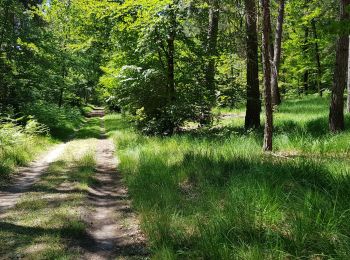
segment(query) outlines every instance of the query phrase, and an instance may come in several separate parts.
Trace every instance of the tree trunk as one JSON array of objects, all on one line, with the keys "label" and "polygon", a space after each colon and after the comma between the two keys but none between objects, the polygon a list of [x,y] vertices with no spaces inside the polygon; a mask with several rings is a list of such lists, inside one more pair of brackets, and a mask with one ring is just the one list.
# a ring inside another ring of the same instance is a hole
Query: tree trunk
[{"label": "tree trunk", "polygon": [[[329,119],[329,125],[330,131],[334,133],[339,132],[344,130],[344,91],[346,84],[347,71],[348,67],[349,45],[349,37],[343,33],[339,37],[337,42],[336,55],[336,62],[334,74],[334,79],[331,99]],[[340,17],[340,21],[345,22],[349,21],[349,14],[348,10],[350,2],[350,0],[341,0]]]},{"label": "tree trunk", "polygon": [[257,24],[257,12],[256,7],[255,0],[245,0],[246,22],[246,30],[247,36],[246,41],[247,63],[247,101],[246,105],[245,128],[247,129],[256,128],[260,128],[260,120],[261,104],[259,86],[259,80],[258,75],[259,71],[258,66],[258,47]]},{"label": "tree trunk", "polygon": [[167,64],[168,96],[170,102],[171,102],[175,101],[176,97],[175,90],[175,66],[174,61],[175,51],[175,47],[176,25],[176,16],[174,8],[175,5],[171,5],[170,8],[170,28],[167,40]]},{"label": "tree trunk", "polygon": [[280,0],[280,4],[279,6],[277,22],[275,35],[274,52],[272,70],[271,88],[272,90],[272,103],[274,107],[274,105],[278,105],[281,103],[280,90],[279,92],[278,82],[279,68],[281,56],[282,35],[283,31],[284,14],[285,6],[285,0]]},{"label": "tree trunk", "polygon": [[273,124],[273,113],[271,97],[271,74],[270,51],[270,23],[271,25],[270,16],[270,0],[262,0],[263,24],[262,45],[263,55],[264,85],[264,89],[265,109],[266,117],[264,134],[264,138],[263,151],[272,151]]},{"label": "tree trunk", "polygon": [[[305,27],[305,36],[304,40],[303,51],[305,58],[306,60],[307,58],[307,54],[309,46],[308,45],[309,32],[309,28],[307,27]],[[304,93],[307,94],[307,92],[309,89],[309,72],[308,68],[304,71],[303,78]]]},{"label": "tree trunk", "polygon": [[319,48],[318,43],[318,38],[316,25],[316,21],[314,19],[311,21],[313,33],[314,34],[315,46],[315,51],[317,66],[317,86],[319,95],[322,97],[321,80],[322,76],[322,72],[320,56]]},{"label": "tree trunk", "polygon": [[215,104],[215,59],[217,55],[217,42],[219,26],[219,19],[220,15],[219,6],[218,0],[211,0],[211,4],[209,12],[209,22],[207,38],[207,54],[209,59],[206,70],[206,88],[207,88],[211,105]]},{"label": "tree trunk", "polygon": [[[347,80],[348,78],[347,83],[347,113],[350,113],[350,54],[349,52],[348,59],[348,75]],[[350,40],[349,42],[349,50],[350,48]]]}]

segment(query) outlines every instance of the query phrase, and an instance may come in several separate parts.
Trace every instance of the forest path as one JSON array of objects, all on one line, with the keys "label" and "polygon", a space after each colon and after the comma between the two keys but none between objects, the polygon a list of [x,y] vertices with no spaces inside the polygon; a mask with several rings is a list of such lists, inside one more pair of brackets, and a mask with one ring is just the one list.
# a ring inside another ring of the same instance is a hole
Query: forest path
[{"label": "forest path", "polygon": [[84,247],[86,251],[84,255],[84,259],[144,259],[147,255],[145,244],[145,239],[140,230],[138,220],[136,216],[131,209],[131,203],[128,197],[128,193],[122,182],[121,176],[117,171],[118,161],[115,156],[115,149],[113,141],[107,138],[105,134],[104,123],[103,119],[104,113],[99,109],[94,111],[89,115],[92,117],[101,117],[102,129],[101,137],[97,144],[96,157],[96,172],[94,176],[98,183],[90,188],[87,201],[89,209],[86,213],[84,218],[89,225],[87,232],[89,237]]},{"label": "forest path", "polygon": [[63,152],[65,148],[66,144],[61,144],[56,146],[50,151],[45,155],[41,156],[40,158],[33,162],[27,167],[21,167],[18,171],[16,175],[13,179],[11,186],[3,188],[0,192],[0,215],[5,211],[15,206],[19,199],[39,180],[41,175],[49,168],[50,164],[56,160]]},{"label": "forest path", "polygon": [[21,169],[10,186],[0,191],[0,247],[0,259],[90,259],[148,259],[148,253],[146,249],[146,240],[140,230],[137,216],[132,210],[127,190],[123,184],[121,176],[117,169],[118,161],[115,155],[115,147],[113,141],[107,138],[104,127],[104,112],[101,108],[91,112],[90,117],[83,128],[77,132],[75,139],[55,147],[44,156],[26,167]]}]

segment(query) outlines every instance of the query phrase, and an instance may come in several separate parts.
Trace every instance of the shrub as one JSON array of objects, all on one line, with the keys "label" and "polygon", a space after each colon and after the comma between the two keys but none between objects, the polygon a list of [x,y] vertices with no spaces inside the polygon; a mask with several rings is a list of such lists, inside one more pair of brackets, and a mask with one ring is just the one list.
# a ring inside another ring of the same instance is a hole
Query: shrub
[{"label": "shrub", "polygon": [[201,118],[203,102],[200,95],[201,91],[192,86],[191,87],[184,84],[179,84],[176,89],[176,99],[172,101],[169,96],[167,82],[162,73],[153,69],[145,69],[134,66],[124,66],[119,75],[114,100],[126,111],[130,112],[139,130],[147,134],[170,135],[175,130],[184,124],[187,120],[200,122]]},{"label": "shrub", "polygon": [[[34,117],[39,122],[47,126],[53,136],[65,139],[66,138],[73,133],[75,129],[79,127],[82,121],[82,116],[81,112],[78,108],[66,107],[59,107],[58,105],[50,103],[39,102],[39,103],[32,104],[27,106],[23,110],[26,116],[30,118]],[[34,125],[30,126],[34,128]]]}]

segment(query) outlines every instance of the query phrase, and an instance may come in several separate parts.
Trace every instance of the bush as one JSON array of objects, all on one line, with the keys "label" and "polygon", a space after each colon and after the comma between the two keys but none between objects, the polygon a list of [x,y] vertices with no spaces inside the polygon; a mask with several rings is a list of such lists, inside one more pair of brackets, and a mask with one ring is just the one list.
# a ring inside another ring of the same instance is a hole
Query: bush
[{"label": "bush", "polygon": [[[23,110],[26,116],[32,117],[36,118],[39,123],[46,125],[50,129],[50,133],[55,137],[63,138],[64,139],[73,133],[75,129],[79,127],[82,121],[82,116],[81,112],[78,108],[66,107],[59,107],[58,105],[50,103],[40,102],[26,106]],[[34,125],[30,126],[34,128]]]},{"label": "bush", "polygon": [[203,104],[200,93],[203,93],[191,85],[191,87],[184,84],[178,85],[176,89],[176,100],[169,99],[167,80],[161,72],[153,69],[144,69],[134,66],[124,66],[119,75],[115,95],[114,101],[123,108],[124,111],[128,111],[132,115],[138,129],[147,134],[165,135],[169,135],[189,120],[199,122],[201,118]]}]

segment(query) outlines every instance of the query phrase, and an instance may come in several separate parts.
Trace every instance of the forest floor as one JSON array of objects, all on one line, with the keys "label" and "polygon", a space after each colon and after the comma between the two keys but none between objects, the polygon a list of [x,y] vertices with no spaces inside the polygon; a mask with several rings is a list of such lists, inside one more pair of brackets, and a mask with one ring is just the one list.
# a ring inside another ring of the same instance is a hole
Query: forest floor
[{"label": "forest floor", "polygon": [[193,128],[170,137],[145,136],[134,130],[132,125],[120,115],[107,115],[105,119],[107,132],[114,139],[120,161],[119,168],[128,187],[135,209],[141,217],[141,226],[147,237],[152,257],[156,259],[335,259],[350,259],[350,210],[349,206],[350,190],[350,115],[346,116],[346,131],[336,135],[330,134],[328,128],[328,114],[329,96],[322,98],[310,95],[301,99],[284,100],[283,104],[277,108],[275,114],[274,153],[262,153],[263,128],[248,132],[244,130],[244,108],[228,110],[219,109],[215,111],[219,118],[210,128]]},{"label": "forest floor", "polygon": [[91,118],[86,123],[76,134],[73,140],[55,147],[51,151],[34,162],[27,167],[19,169],[10,186],[2,188],[0,194],[0,258],[9,259],[15,258],[36,259],[116,259],[132,259],[147,258],[145,239],[139,228],[137,216],[133,213],[127,190],[124,186],[120,175],[117,169],[118,162],[115,155],[113,142],[107,138],[104,132],[103,110],[97,109],[90,113]]}]

